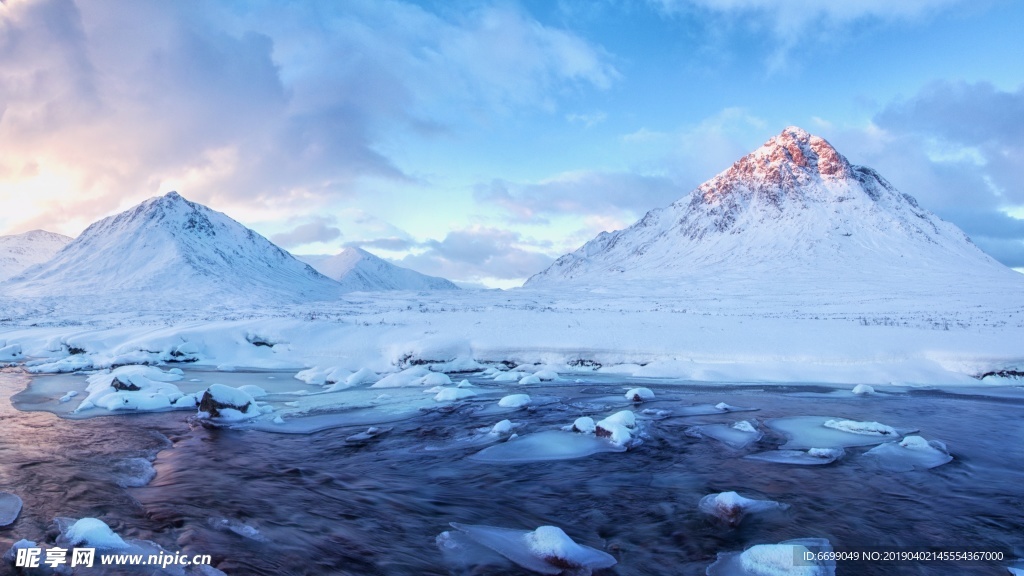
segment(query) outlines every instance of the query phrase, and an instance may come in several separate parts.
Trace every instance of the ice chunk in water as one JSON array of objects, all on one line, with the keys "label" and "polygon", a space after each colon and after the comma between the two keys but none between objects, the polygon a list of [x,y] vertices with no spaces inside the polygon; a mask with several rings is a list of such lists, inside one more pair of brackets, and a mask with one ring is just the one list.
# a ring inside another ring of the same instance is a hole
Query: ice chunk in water
[{"label": "ice chunk in water", "polygon": [[769,544],[755,545],[741,553],[719,553],[717,561],[706,570],[707,576],[834,576],[836,569],[835,561],[825,561],[809,562],[805,565],[797,564],[796,559],[808,551],[829,553],[833,550],[828,540],[812,538],[785,541],[778,544]]},{"label": "ice chunk in water", "polygon": [[580,433],[594,433],[596,428],[595,421],[590,417],[585,416],[576,419],[571,428],[572,431]]},{"label": "ice chunk in water", "polygon": [[504,397],[499,401],[498,405],[507,408],[517,408],[525,406],[531,403],[531,397],[527,394],[513,394]]},{"label": "ice chunk in water", "polygon": [[864,384],[858,384],[853,388],[852,393],[856,395],[870,395],[875,394],[875,390],[872,386]]},{"label": "ice chunk in water", "polygon": [[628,390],[625,394],[626,398],[635,402],[641,402],[654,399],[655,395],[650,389],[641,387]]},{"label": "ice chunk in water", "polygon": [[103,549],[113,549],[126,548],[130,546],[104,522],[96,518],[87,518],[75,521],[65,518],[58,518],[56,522],[61,531],[58,543],[73,545],[83,544],[87,546]]},{"label": "ice chunk in water", "polygon": [[513,425],[511,421],[506,419],[495,424],[492,428],[489,433],[496,435],[508,434],[512,431]]},{"label": "ice chunk in water", "polygon": [[590,547],[577,544],[559,528],[554,526],[542,526],[531,532],[527,531],[480,525],[465,525],[451,522],[453,528],[477,543],[491,549],[526,569],[539,573],[555,575],[567,572],[581,575],[590,574],[592,570],[610,567],[616,564],[615,558],[604,552]]},{"label": "ice chunk in water", "polygon": [[453,388],[443,388],[438,391],[434,397],[434,400],[440,402],[461,400],[469,397],[476,396],[476,393],[468,389],[455,387]]},{"label": "ice chunk in water", "polygon": [[800,416],[768,420],[766,424],[769,428],[785,435],[789,441],[781,447],[785,449],[832,448],[875,445],[912,431],[898,429],[875,422],[860,422],[838,418],[815,416]]},{"label": "ice chunk in water", "polygon": [[145,458],[138,457],[134,458],[129,458],[115,462],[112,469],[116,483],[122,487],[138,487],[147,485],[156,475],[156,471],[150,461]]},{"label": "ice chunk in water", "polygon": [[701,512],[715,517],[732,526],[738,525],[747,513],[751,513],[775,510],[786,510],[789,505],[767,500],[760,500],[745,498],[734,491],[707,495],[700,500],[698,507]]},{"label": "ice chunk in water", "polygon": [[889,442],[878,446],[866,452],[863,456],[874,458],[883,469],[897,472],[928,469],[943,465],[951,461],[952,457],[948,452],[944,443],[936,440],[929,441],[919,436],[908,436],[900,442]]},{"label": "ice chunk in water", "polygon": [[22,509],[23,503],[20,497],[14,494],[6,492],[0,492],[0,527],[8,526],[16,520]]},{"label": "ice chunk in water", "polygon": [[594,436],[558,431],[544,431],[515,438],[503,443],[488,447],[470,456],[471,460],[493,463],[523,463],[553,460],[561,460],[579,458],[602,452],[624,452],[625,447]]},{"label": "ice chunk in water", "polygon": [[724,443],[733,448],[740,449],[761,439],[762,435],[749,421],[738,421],[732,425],[717,424],[698,426],[687,429],[687,435],[698,437],[709,437]]},{"label": "ice chunk in water", "polygon": [[841,448],[811,448],[805,452],[798,450],[773,450],[744,456],[745,459],[756,460],[775,463],[802,465],[823,465],[832,463],[844,456],[846,452]]}]

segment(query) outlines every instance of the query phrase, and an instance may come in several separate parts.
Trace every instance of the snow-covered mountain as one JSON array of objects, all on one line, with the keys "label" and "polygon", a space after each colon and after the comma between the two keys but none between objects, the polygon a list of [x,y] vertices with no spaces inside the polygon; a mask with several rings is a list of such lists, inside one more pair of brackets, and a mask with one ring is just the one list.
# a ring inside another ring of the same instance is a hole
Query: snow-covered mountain
[{"label": "snow-covered mountain", "polygon": [[0,236],[0,282],[18,274],[29,267],[46,261],[50,259],[73,239],[70,237],[42,230],[33,230],[23,233],[14,235]]},{"label": "snow-covered mountain", "polygon": [[922,292],[955,282],[1002,281],[1023,284],[1024,278],[980,251],[960,229],[924,209],[911,196],[901,193],[871,168],[853,165],[825,140],[796,127],[790,127],[669,207],[650,211],[640,221],[625,229],[600,235],[528,280],[527,287],[576,286],[584,288],[628,284],[656,287],[745,285],[750,293],[812,288],[822,292],[837,286],[899,290],[914,286]]},{"label": "snow-covered mountain", "polygon": [[292,301],[335,298],[342,291],[339,285],[293,257],[260,235],[221,213],[185,199],[174,191],[164,196],[152,198],[126,211],[94,223],[49,261],[32,267],[7,281],[0,290],[9,294],[23,296],[130,296],[156,302],[196,302],[215,305],[232,302]]},{"label": "snow-covered mountain", "polygon": [[334,256],[322,255],[301,255],[295,257],[309,264],[324,275],[341,283],[346,291],[417,290],[457,290],[457,286],[446,279],[422,274],[409,269],[394,265],[359,248],[347,247]]}]

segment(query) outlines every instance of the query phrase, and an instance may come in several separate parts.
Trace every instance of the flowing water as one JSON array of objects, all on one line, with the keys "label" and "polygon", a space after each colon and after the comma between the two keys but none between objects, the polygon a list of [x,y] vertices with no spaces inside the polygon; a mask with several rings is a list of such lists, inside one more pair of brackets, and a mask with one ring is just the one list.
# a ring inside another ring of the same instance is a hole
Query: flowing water
[{"label": "flowing water", "polygon": [[[795,538],[820,537],[842,546],[941,546],[1003,551],[1007,561],[974,565],[840,563],[837,574],[1005,574],[1012,558],[1024,556],[1024,396],[1014,387],[995,395],[918,391],[862,398],[808,386],[718,386],[648,382],[660,399],[644,406],[671,411],[674,406],[721,402],[760,409],[739,414],[677,416],[644,422],[644,442],[624,453],[604,453],[573,460],[520,464],[481,463],[466,458],[481,448],[462,441],[505,417],[520,425],[519,433],[554,429],[584,414],[606,414],[625,407],[601,404],[623,392],[622,382],[606,378],[575,387],[533,386],[529,393],[561,397],[562,401],[498,416],[485,410],[483,401],[441,406],[389,425],[390,432],[360,442],[345,439],[367,427],[340,427],[306,435],[210,428],[183,412],[111,416],[73,421],[45,412],[18,411],[9,403],[31,402],[28,377],[7,371],[0,380],[0,490],[17,492],[26,503],[20,519],[0,531],[0,552],[20,538],[52,542],[54,517],[99,517],[125,538],[151,540],[167,549],[212,555],[215,566],[231,575],[373,575],[524,574],[509,563],[465,568],[446,564],[434,540],[452,522],[530,529],[543,525],[559,525],[578,542],[610,552],[619,564],[596,574],[639,575],[702,574],[718,553]],[[692,425],[822,414],[918,429],[924,438],[944,440],[955,460],[931,471],[885,472],[860,455],[868,448],[850,448],[845,458],[828,466],[798,467],[741,459],[742,455],[777,447],[784,439],[768,435],[755,445],[737,451],[713,440],[686,436],[685,430]],[[733,529],[698,513],[696,504],[704,494],[729,490],[790,504],[790,510],[749,517]],[[157,475],[147,484],[146,467],[139,459],[152,460]],[[64,376],[67,380],[80,388],[83,376]],[[235,386],[248,376],[235,373]]]}]

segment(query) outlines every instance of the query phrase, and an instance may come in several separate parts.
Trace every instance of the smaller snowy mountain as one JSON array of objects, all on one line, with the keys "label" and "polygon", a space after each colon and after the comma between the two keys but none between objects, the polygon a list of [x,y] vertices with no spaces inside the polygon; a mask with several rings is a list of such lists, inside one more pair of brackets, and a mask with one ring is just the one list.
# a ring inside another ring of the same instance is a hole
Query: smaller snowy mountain
[{"label": "smaller snowy mountain", "polygon": [[342,284],[346,291],[422,290],[458,290],[455,284],[443,278],[425,275],[390,263],[360,248],[348,247],[334,256],[322,255],[301,255],[295,257],[313,266],[317,271]]},{"label": "smaller snowy mountain", "polygon": [[335,299],[342,291],[339,285],[293,257],[262,236],[225,215],[170,192],[164,196],[151,198],[126,211],[94,223],[49,261],[29,268],[0,286],[0,290],[10,295],[34,297],[84,296],[116,299],[135,306],[142,299],[150,306],[175,305],[224,305],[230,303],[257,303]]},{"label": "smaller snowy mountain", "polygon": [[18,274],[33,265],[49,260],[72,240],[70,237],[42,230],[34,230],[14,235],[0,236],[0,282]]}]

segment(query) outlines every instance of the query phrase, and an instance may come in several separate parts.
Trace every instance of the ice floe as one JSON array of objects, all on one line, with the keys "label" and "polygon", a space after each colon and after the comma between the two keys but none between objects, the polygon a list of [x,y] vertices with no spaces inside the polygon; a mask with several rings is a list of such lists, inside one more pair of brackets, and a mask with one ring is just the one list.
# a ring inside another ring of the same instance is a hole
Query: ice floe
[{"label": "ice floe", "polygon": [[0,492],[0,527],[8,526],[16,520],[22,509],[23,503],[20,497],[14,494],[6,492]]},{"label": "ice floe", "polygon": [[741,449],[761,439],[762,435],[749,421],[744,420],[736,422],[731,425],[725,424],[714,424],[691,427],[685,431],[687,435],[695,437],[707,437],[712,438],[733,448]]},{"label": "ice floe", "polygon": [[806,451],[785,449],[767,451],[744,456],[745,459],[756,460],[775,463],[799,465],[822,465],[831,464],[845,455],[845,451],[841,448],[811,448]]},{"label": "ice floe", "polygon": [[808,538],[784,541],[778,544],[763,544],[753,546],[742,552],[719,553],[716,562],[709,566],[706,572],[707,576],[833,576],[836,571],[836,564],[833,560],[797,561],[797,558],[803,558],[808,551],[830,553],[833,549],[827,539]]},{"label": "ice floe", "polygon": [[437,543],[441,550],[465,548],[461,541],[465,539],[494,551],[523,568],[537,573],[554,575],[566,573],[582,576],[591,574],[593,570],[611,567],[617,563],[614,557],[602,551],[575,542],[560,528],[553,526],[542,526],[533,531],[520,530],[480,525],[469,525],[450,523],[455,532],[445,532],[438,536]]},{"label": "ice floe", "polygon": [[715,517],[731,526],[735,526],[739,524],[746,514],[753,513],[788,509],[789,505],[767,500],[748,499],[733,491],[706,495],[698,502],[698,508],[701,512]]},{"label": "ice floe", "polygon": [[766,424],[769,428],[786,436],[788,441],[782,448],[787,449],[830,448],[874,445],[896,438],[900,435],[915,432],[911,429],[899,429],[876,422],[861,422],[839,418],[815,416],[800,416],[767,420]]},{"label": "ice floe", "polygon": [[508,463],[513,464],[555,460],[562,460],[580,458],[603,452],[622,452],[626,450],[625,446],[595,436],[561,431],[543,431],[517,437],[496,445],[488,447],[470,456],[471,460],[492,463]]},{"label": "ice floe", "polygon": [[953,458],[949,453],[944,443],[936,440],[927,440],[920,436],[907,436],[901,441],[884,443],[866,452],[863,456],[875,459],[879,466],[886,470],[900,472],[905,471],[930,469],[950,462]]}]

